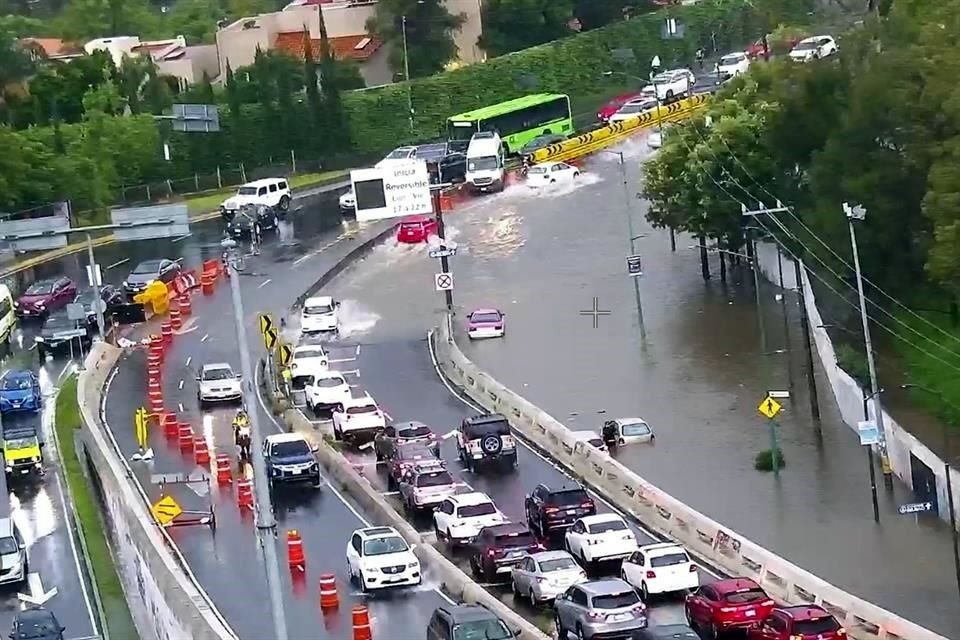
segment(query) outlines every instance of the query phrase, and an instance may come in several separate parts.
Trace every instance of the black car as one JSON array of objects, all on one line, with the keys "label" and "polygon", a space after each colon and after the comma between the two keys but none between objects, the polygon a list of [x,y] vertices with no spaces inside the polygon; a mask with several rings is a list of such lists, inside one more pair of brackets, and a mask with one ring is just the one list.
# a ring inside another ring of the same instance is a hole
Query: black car
[{"label": "black car", "polygon": [[[99,295],[101,302],[101,310],[105,317],[109,318],[115,308],[125,302],[123,295],[119,290],[111,285],[104,285],[100,288]],[[96,289],[89,287],[80,291],[77,295],[74,301],[75,304],[82,304],[87,315],[95,324],[96,321],[96,310],[94,307],[94,301],[97,296]]]},{"label": "black car", "polygon": [[451,150],[446,142],[421,145],[416,148],[414,157],[426,161],[431,183],[437,184],[444,183],[464,183],[466,170],[466,157],[464,152]]},{"label": "black car", "polygon": [[596,504],[583,487],[578,485],[553,488],[541,483],[525,498],[525,513],[527,522],[532,530],[536,531],[543,538],[547,538],[551,533],[568,528],[579,518],[596,514]]},{"label": "black car", "polygon": [[230,235],[236,238],[253,236],[255,225],[259,225],[259,232],[276,229],[278,224],[278,215],[276,210],[272,207],[261,205],[243,207],[228,223],[227,228]]},{"label": "black car", "polygon": [[39,334],[34,340],[41,363],[48,353],[52,354],[59,351],[68,351],[72,348],[77,351],[89,348],[97,331],[95,318],[88,315],[83,319],[79,320],[71,319],[66,309],[62,309],[51,314],[46,320]]},{"label": "black car", "polygon": [[151,282],[159,280],[165,283],[170,283],[179,275],[181,268],[179,262],[167,259],[151,259],[139,263],[129,274],[123,283],[123,289],[126,295],[131,298],[144,290]]},{"label": "black car", "polygon": [[434,450],[435,456],[439,459],[439,440],[430,427],[420,422],[410,421],[389,425],[375,436],[374,443],[374,448],[377,461],[391,459],[398,445],[407,442],[422,442]]},{"label": "black car", "polygon": [[457,432],[457,440],[458,456],[467,469],[472,471],[480,466],[494,463],[514,467],[517,463],[517,448],[507,418],[501,414],[471,416],[463,420]]},{"label": "black car", "polygon": [[41,607],[35,607],[18,612],[13,621],[11,632],[9,636],[10,640],[63,640],[65,627],[60,624],[54,613]]},{"label": "black car", "polygon": [[534,138],[520,149],[519,154],[522,157],[528,156],[541,149],[549,145],[561,142],[566,140],[566,136],[558,134],[542,134]]},{"label": "black car", "polygon": [[542,547],[527,525],[519,523],[503,523],[482,528],[470,545],[469,565],[474,576],[488,582],[492,582],[498,579],[509,579],[512,569],[521,563],[526,555],[541,551]]},{"label": "black car", "polygon": [[481,640],[486,639],[508,640],[520,637],[520,630],[510,627],[495,614],[486,607],[480,604],[461,604],[440,607],[435,610],[428,625],[426,636],[427,640],[453,640],[462,638],[477,639]]},{"label": "black car", "polygon": [[699,635],[689,626],[685,624],[669,624],[652,626],[635,632],[630,640],[700,640]]}]

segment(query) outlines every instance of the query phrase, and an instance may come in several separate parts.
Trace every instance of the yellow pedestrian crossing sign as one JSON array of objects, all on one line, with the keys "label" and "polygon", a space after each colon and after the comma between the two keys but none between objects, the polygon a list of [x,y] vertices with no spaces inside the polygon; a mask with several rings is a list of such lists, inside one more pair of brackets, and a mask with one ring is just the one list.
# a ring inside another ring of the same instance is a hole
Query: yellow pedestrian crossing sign
[{"label": "yellow pedestrian crossing sign", "polygon": [[276,328],[271,327],[263,333],[263,340],[265,348],[268,352],[272,352],[275,348],[278,341],[278,336]]},{"label": "yellow pedestrian crossing sign", "polygon": [[769,419],[774,419],[779,414],[783,407],[775,400],[768,395],[759,405],[758,409],[760,413]]},{"label": "yellow pedestrian crossing sign", "polygon": [[159,500],[150,508],[153,514],[160,525],[165,526],[171,522],[184,511],[172,496],[166,495]]},{"label": "yellow pedestrian crossing sign", "polygon": [[263,336],[269,331],[274,328],[273,318],[268,314],[259,314],[259,322],[260,332]]},{"label": "yellow pedestrian crossing sign", "polygon": [[279,360],[280,364],[285,367],[291,362],[293,353],[291,347],[285,343],[281,343],[278,350]]},{"label": "yellow pedestrian crossing sign", "polygon": [[135,424],[135,434],[138,445],[141,450],[147,448],[148,438],[148,425],[149,415],[144,407],[140,407],[135,412],[134,420]]}]

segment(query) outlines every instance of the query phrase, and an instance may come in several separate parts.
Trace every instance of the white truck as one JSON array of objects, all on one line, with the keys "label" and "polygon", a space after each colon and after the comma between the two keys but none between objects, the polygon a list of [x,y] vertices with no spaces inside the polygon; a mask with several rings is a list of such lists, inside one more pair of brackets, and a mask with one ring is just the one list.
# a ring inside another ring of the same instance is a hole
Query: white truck
[{"label": "white truck", "polygon": [[473,190],[487,192],[502,191],[505,185],[505,168],[503,147],[500,136],[495,132],[478,132],[473,135],[468,146],[466,157],[466,164],[465,181]]}]

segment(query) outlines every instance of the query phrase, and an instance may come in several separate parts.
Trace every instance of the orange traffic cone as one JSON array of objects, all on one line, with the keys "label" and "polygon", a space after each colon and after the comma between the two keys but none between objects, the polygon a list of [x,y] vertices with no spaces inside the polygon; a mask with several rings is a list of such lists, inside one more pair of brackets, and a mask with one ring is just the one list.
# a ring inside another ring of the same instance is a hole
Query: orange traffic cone
[{"label": "orange traffic cone", "polygon": [[[170,325],[172,330],[178,330],[182,327],[181,312],[178,306],[171,306],[169,311]],[[174,300],[177,301],[176,297]]]},{"label": "orange traffic cone", "polygon": [[180,452],[186,454],[193,454],[194,436],[192,426],[188,423],[182,422],[179,424],[178,443]]},{"label": "orange traffic cone", "polygon": [[353,631],[353,640],[372,640],[372,635],[368,609],[366,606],[358,605],[353,607],[352,611]]},{"label": "orange traffic cone", "polygon": [[177,438],[179,431],[179,426],[176,415],[171,412],[165,412],[161,418],[165,437],[170,438]]},{"label": "orange traffic cone", "polygon": [[200,436],[197,436],[194,443],[195,464],[206,467],[210,464],[210,458],[208,445],[204,437]]},{"label": "orange traffic cone", "polygon": [[305,558],[302,538],[297,530],[291,530],[287,532],[288,563],[291,569],[297,568],[305,572]]},{"label": "orange traffic cone", "polygon": [[223,453],[216,456],[216,468],[217,482],[221,485],[230,484],[232,481],[232,471],[230,458],[228,454]]},{"label": "orange traffic cone", "polygon": [[164,321],[161,325],[161,330],[162,340],[165,345],[171,345],[173,340],[173,328],[170,321]]},{"label": "orange traffic cone", "polygon": [[334,574],[330,573],[320,575],[319,586],[320,605],[322,610],[326,611],[338,608],[339,604],[339,599],[336,586],[336,579]]},{"label": "orange traffic cone", "polygon": [[184,292],[179,299],[180,312],[182,316],[186,317],[192,315],[192,307],[191,298],[189,292]]},{"label": "orange traffic cone", "polygon": [[252,485],[250,480],[238,480],[237,485],[237,501],[238,505],[241,509],[246,508],[252,508],[253,502]]}]

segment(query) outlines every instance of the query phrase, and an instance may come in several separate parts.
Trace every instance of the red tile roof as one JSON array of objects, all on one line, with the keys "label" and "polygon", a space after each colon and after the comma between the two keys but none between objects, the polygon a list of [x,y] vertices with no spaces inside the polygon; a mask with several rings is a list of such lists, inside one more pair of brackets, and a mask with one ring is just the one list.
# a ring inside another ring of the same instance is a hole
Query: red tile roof
[{"label": "red tile roof", "polygon": [[[382,47],[383,42],[374,37],[363,35],[353,35],[329,38],[329,44],[335,59],[363,62],[367,60]],[[274,44],[274,48],[300,59],[304,58],[304,32],[299,30],[294,32],[283,32],[278,35]],[[321,39],[310,39],[313,59],[318,60],[321,56]]]},{"label": "red tile roof", "polygon": [[83,49],[73,44],[58,38],[32,37],[26,37],[20,41],[25,44],[41,51],[48,58],[54,58],[62,56],[83,55]]}]

